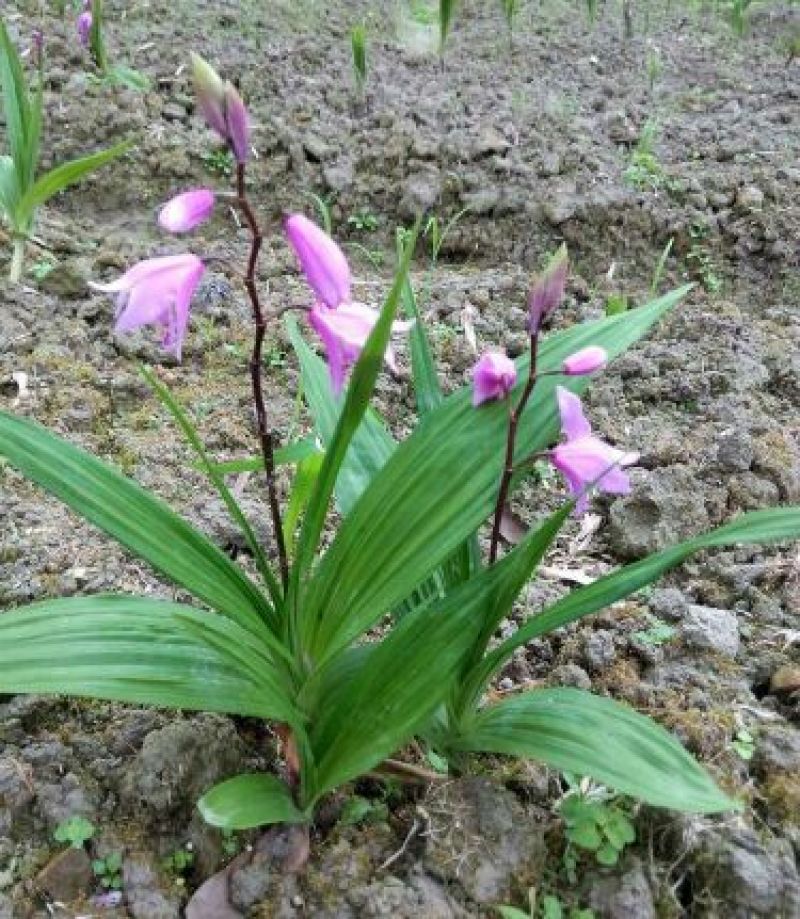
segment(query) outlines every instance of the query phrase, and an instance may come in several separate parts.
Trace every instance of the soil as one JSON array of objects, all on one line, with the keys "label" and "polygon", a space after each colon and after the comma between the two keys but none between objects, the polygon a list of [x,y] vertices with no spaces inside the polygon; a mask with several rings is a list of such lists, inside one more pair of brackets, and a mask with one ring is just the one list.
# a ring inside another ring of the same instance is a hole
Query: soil
[{"label": "soil", "polygon": [[[229,549],[239,540],[173,426],[137,374],[138,361],[151,362],[193,413],[211,453],[228,458],[255,452],[245,364],[250,337],[248,306],[236,276],[247,238],[225,206],[187,245],[212,258],[179,367],[161,352],[150,332],[115,338],[110,300],[89,290],[87,281],[109,279],[140,258],[187,248],[157,231],[155,209],[171,193],[200,184],[228,187],[215,141],[194,112],[186,65],[192,48],[239,81],[254,120],[251,186],[269,241],[259,274],[268,309],[305,304],[308,296],[281,235],[280,215],[289,209],[314,213],[311,192],[328,201],[334,228],[353,261],[359,299],[379,303],[391,270],[394,228],[425,207],[444,223],[459,214],[432,275],[421,243],[414,275],[446,388],[463,385],[474,358],[463,325],[471,322],[481,345],[524,346],[526,288],[549,251],[566,240],[573,267],[557,326],[600,316],[626,296],[630,308],[647,300],[656,264],[671,239],[658,290],[692,279],[697,286],[675,313],[595,384],[587,404],[598,431],[643,453],[630,497],[595,503],[592,527],[572,523],[514,613],[518,622],[575,582],[751,509],[800,500],[800,65],[785,48],[800,27],[796,6],[758,3],[741,40],[713,10],[681,3],[637,5],[634,36],[625,41],[617,4],[604,3],[593,28],[579,3],[523,2],[511,44],[498,3],[463,0],[442,61],[422,2],[274,1],[107,3],[107,39],[114,60],[136,67],[152,81],[148,92],[99,84],[76,40],[73,19],[18,0],[3,15],[22,46],[36,24],[46,35],[44,167],[133,135],[136,149],[41,210],[24,285],[4,287],[0,309],[0,408],[33,418],[122,468]],[[313,833],[311,865],[299,876],[278,870],[281,833],[223,836],[204,825],[194,807],[198,795],[222,777],[274,764],[271,736],[251,721],[44,697],[0,698],[0,916],[178,917],[195,889],[225,867],[232,906],[213,905],[195,916],[436,917],[491,916],[497,903],[526,906],[530,890],[605,917],[800,917],[800,556],[796,545],[707,553],[629,601],[520,650],[497,684],[505,692],[531,682],[582,686],[627,701],[669,727],[747,806],[743,814],[703,820],[628,804],[638,837],[612,869],[581,856],[574,880],[564,871],[565,834],[556,807],[565,787],[558,775],[531,764],[482,759],[479,776],[410,792],[363,781],[328,802]],[[0,466],[0,609],[50,597],[110,590],[182,598],[148,569],[5,466]],[[271,325],[266,347],[270,420],[280,430],[293,422],[297,367],[281,323]],[[121,896],[98,899],[103,887],[79,855],[64,856],[52,833],[76,814],[95,823],[90,856],[123,855]],[[377,400],[398,435],[413,428],[413,395],[407,379],[382,377]],[[368,76],[362,93],[351,76],[349,29],[362,18],[368,27]],[[240,481],[243,505],[267,541],[266,504],[258,481]],[[350,826],[341,810],[354,792],[371,802],[375,821]],[[649,125],[656,124],[650,161],[635,154]],[[540,511],[525,490],[514,506],[527,519]],[[546,481],[547,501],[557,500],[561,485]]]}]

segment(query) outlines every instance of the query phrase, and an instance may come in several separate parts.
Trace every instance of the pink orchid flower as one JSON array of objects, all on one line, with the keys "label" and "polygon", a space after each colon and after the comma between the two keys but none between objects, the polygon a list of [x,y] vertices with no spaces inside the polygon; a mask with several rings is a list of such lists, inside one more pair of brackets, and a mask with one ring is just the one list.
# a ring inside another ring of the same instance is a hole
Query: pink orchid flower
[{"label": "pink orchid flower", "polygon": [[169,232],[176,234],[190,231],[208,219],[213,211],[215,202],[215,193],[208,188],[198,188],[180,194],[172,198],[164,205],[159,213],[158,222],[161,227]]},{"label": "pink orchid flower", "polygon": [[564,360],[562,366],[563,373],[567,375],[588,375],[604,367],[608,359],[608,353],[600,346],[589,346],[575,352]]},{"label": "pink orchid flower", "polygon": [[474,386],[473,397],[473,406],[478,406],[486,401],[504,399],[513,387],[516,381],[517,374],[514,362],[502,352],[488,352],[483,354],[474,367],[472,373]]},{"label": "pink orchid flower", "polygon": [[90,34],[93,20],[92,15],[89,9],[84,9],[78,17],[76,22],[78,37],[80,42],[84,47],[88,47],[90,38]]},{"label": "pink orchid flower", "polygon": [[191,253],[173,256],[164,256],[141,261],[115,281],[109,284],[89,283],[94,289],[118,295],[115,332],[125,332],[150,324],[162,327],[162,346],[173,353],[180,361],[182,345],[188,325],[190,302],[205,270],[203,262]]},{"label": "pink orchid flower", "polygon": [[578,515],[588,508],[587,488],[592,485],[603,491],[613,494],[628,494],[631,487],[629,477],[621,468],[638,462],[638,454],[620,451],[592,434],[590,425],[584,415],[581,402],[578,396],[559,386],[556,390],[562,431],[567,440],[551,450],[549,456],[552,463],[565,477],[570,491],[577,499],[575,511]]},{"label": "pink orchid flower", "polygon": [[351,300],[351,278],[349,266],[343,253],[335,241],[313,222],[301,214],[292,214],[285,220],[285,228],[288,240],[298,258],[301,269],[318,300],[331,309]]},{"label": "pink orchid flower", "polygon": [[[343,303],[333,309],[318,301],[309,312],[309,322],[320,337],[324,345],[333,391],[337,396],[341,391],[347,370],[357,361],[364,346],[380,316],[379,311],[365,305],[353,302]],[[392,333],[406,332],[414,323],[410,321],[395,321],[392,326]],[[392,370],[397,370],[393,348],[389,345],[385,353],[386,362]]]}]

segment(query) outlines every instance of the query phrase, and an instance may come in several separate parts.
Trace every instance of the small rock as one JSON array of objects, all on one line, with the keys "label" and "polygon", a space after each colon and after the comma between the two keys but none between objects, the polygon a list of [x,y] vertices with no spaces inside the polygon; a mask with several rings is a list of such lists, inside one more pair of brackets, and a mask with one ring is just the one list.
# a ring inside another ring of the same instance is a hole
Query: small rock
[{"label": "small rock", "polygon": [[598,671],[608,667],[614,660],[616,656],[616,651],[614,643],[614,633],[608,630],[598,630],[591,633],[585,641],[582,653],[583,662],[589,670]]},{"label": "small rock", "polygon": [[16,822],[22,817],[30,812],[30,807],[34,797],[34,789],[30,769],[24,764],[10,758],[0,758],[0,836],[9,835]]},{"label": "small rock", "polygon": [[717,448],[717,461],[721,468],[727,471],[746,471],[750,469],[754,456],[753,438],[743,431],[735,431],[725,434],[720,438]]},{"label": "small rock", "polygon": [[767,771],[795,771],[800,772],[800,731],[789,726],[767,725],[759,733],[753,763],[754,767]]},{"label": "small rock", "polygon": [[684,616],[688,605],[688,601],[682,592],[676,588],[657,588],[650,597],[649,604],[650,609],[655,616],[672,621],[680,619]]},{"label": "small rock", "polygon": [[770,681],[770,691],[775,694],[789,694],[800,691],[800,666],[793,664],[787,664],[778,668],[772,675]]},{"label": "small rock", "polygon": [[133,852],[125,856],[123,864],[123,888],[125,892],[128,909],[133,919],[180,919],[180,901],[177,893],[172,890],[170,885],[161,875],[151,854],[146,852]]},{"label": "small rock", "polygon": [[35,879],[36,886],[47,894],[50,900],[69,903],[88,893],[91,888],[94,879],[90,857],[83,848],[70,847],[56,855],[38,874]]},{"label": "small rock", "polygon": [[680,626],[680,633],[685,643],[692,648],[711,651],[734,659],[739,650],[739,628],[736,615],[730,611],[692,604],[688,608]]},{"label": "small rock", "polygon": [[609,876],[590,874],[588,879],[584,883],[586,892],[584,898],[588,905],[603,919],[655,919],[656,913],[652,890],[641,864],[638,860],[633,860],[632,865],[622,873]]},{"label": "small rock", "polygon": [[592,684],[591,678],[584,669],[576,664],[571,663],[567,663],[554,668],[551,673],[551,678],[556,685],[568,686],[590,691]]},{"label": "small rock", "polygon": [[479,159],[494,155],[504,154],[512,145],[501,133],[491,126],[488,126],[483,129],[473,145],[472,152],[473,159]]},{"label": "small rock", "polygon": [[745,186],[739,189],[736,196],[736,203],[740,208],[748,210],[754,210],[759,209],[763,206],[764,200],[764,193],[756,186]]},{"label": "small rock", "polygon": [[87,295],[89,290],[86,278],[80,272],[77,267],[65,261],[53,267],[39,283],[40,289],[47,293],[67,300],[78,299]]}]

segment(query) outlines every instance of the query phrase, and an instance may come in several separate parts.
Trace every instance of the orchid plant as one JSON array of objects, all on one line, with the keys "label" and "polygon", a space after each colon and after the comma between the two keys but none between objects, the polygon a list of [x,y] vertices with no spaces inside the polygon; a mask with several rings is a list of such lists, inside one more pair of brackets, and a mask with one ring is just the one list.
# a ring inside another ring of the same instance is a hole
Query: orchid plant
[{"label": "orchid plant", "polygon": [[18,282],[22,277],[26,243],[31,237],[38,208],[59,192],[79,181],[89,173],[129,150],[132,144],[127,141],[100,152],[62,164],[37,177],[43,117],[43,50],[44,38],[41,32],[34,33],[30,57],[35,70],[32,86],[28,83],[20,56],[10,38],[4,22],[0,19],[0,76],[8,153],[0,156],[0,214],[10,228],[13,249],[9,272],[10,281]]},{"label": "orchid plant", "polygon": [[[634,343],[687,293],[684,287],[632,312],[545,335],[545,327],[564,295],[569,260],[562,249],[533,285],[529,306],[529,353],[515,363],[495,348],[478,360],[471,385],[446,396],[442,393],[408,272],[420,224],[406,237],[393,283],[381,310],[354,300],[350,266],[335,241],[302,214],[286,219],[285,234],[309,285],[308,326],[320,337],[325,359],[316,355],[293,316],[286,317],[315,429],[314,436],[282,445],[270,424],[264,391],[262,346],[268,323],[278,318],[262,301],[256,272],[264,238],[246,184],[251,142],[249,114],[236,88],[196,55],[192,66],[200,111],[237,160],[233,203],[251,233],[242,281],[252,309],[254,335],[249,367],[259,454],[233,465],[263,472],[273,545],[262,545],[224,478],[232,466],[210,458],[186,412],[151,370],[144,374],[197,453],[200,464],[243,534],[252,562],[252,576],[156,497],[99,460],[28,420],[0,412],[0,456],[196,598],[192,604],[134,596],[78,596],[35,603],[0,615],[0,692],[49,692],[258,717],[271,721],[282,752],[282,774],[245,773],[210,788],[198,804],[207,821],[230,830],[282,822],[308,826],[323,795],[368,770],[420,777],[421,766],[392,758],[416,736],[458,770],[468,754],[484,751],[527,757],[585,776],[657,805],[702,813],[737,807],[667,731],[622,704],[571,688],[534,689],[493,700],[488,688],[516,649],[529,641],[625,598],[701,548],[795,538],[800,532],[800,507],[748,513],[725,526],[611,573],[530,617],[509,637],[495,644],[496,631],[569,516],[584,511],[592,490],[626,493],[635,453],[612,446],[593,433],[579,398],[591,375]],[[117,297],[117,332],[153,324],[161,330],[163,346],[178,358],[189,327],[192,297],[206,269],[201,256],[184,253],[146,259],[112,282],[94,286]],[[533,459],[548,461],[564,475],[571,497],[502,554],[502,518],[518,486],[528,478]],[[370,403],[383,363],[393,364],[391,334],[408,335],[420,423],[398,444]],[[217,195],[212,189],[193,189],[170,200],[159,213],[160,226],[171,233],[188,233],[211,214]],[[341,521],[324,549],[323,535],[333,499]],[[482,551],[479,535],[490,520],[489,552]],[[291,479],[287,499],[281,480]]]}]

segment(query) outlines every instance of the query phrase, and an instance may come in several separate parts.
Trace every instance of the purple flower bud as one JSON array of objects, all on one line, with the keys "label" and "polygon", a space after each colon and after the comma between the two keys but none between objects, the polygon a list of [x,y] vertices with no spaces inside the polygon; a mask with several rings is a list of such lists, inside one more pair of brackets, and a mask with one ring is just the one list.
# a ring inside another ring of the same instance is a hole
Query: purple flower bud
[{"label": "purple flower bud", "polygon": [[198,55],[192,52],[191,59],[193,81],[198,105],[209,127],[213,130],[224,140],[228,141],[228,132],[225,115],[225,85],[216,70]]},{"label": "purple flower bud", "polygon": [[593,373],[607,364],[608,354],[604,349],[598,346],[588,346],[567,357],[562,364],[562,372],[567,375],[585,375]]},{"label": "purple flower bud", "polygon": [[32,60],[35,66],[40,67],[42,63],[43,56],[44,34],[42,30],[37,28],[32,31],[31,40],[31,54]]},{"label": "purple flower bud", "polygon": [[536,280],[530,294],[529,301],[530,329],[531,334],[536,334],[546,318],[560,303],[564,296],[568,266],[568,255],[566,246],[562,245],[545,270]]},{"label": "purple flower bud", "polygon": [[306,279],[320,301],[330,308],[335,308],[351,299],[350,282],[350,271],[346,258],[336,243],[319,227],[303,215],[295,214],[288,217],[285,222],[285,230],[290,244],[297,256]]},{"label": "purple flower bud", "polygon": [[473,405],[477,406],[487,401],[504,399],[513,387],[516,381],[516,368],[514,362],[502,352],[486,352],[477,362],[472,371],[474,387],[473,398]]},{"label": "purple flower bud", "polygon": [[250,150],[250,129],[248,113],[243,101],[233,84],[226,82],[224,92],[224,108],[227,139],[238,163],[244,163],[248,158]]},{"label": "purple flower bud", "polygon": [[191,230],[208,219],[213,211],[215,200],[214,192],[205,188],[200,188],[185,192],[174,197],[163,206],[158,217],[158,222],[161,227],[169,232],[177,234],[186,232]]},{"label": "purple flower bud", "polygon": [[92,26],[92,14],[87,8],[77,17],[77,30],[79,41],[84,47],[88,47],[90,39],[90,35]]}]

